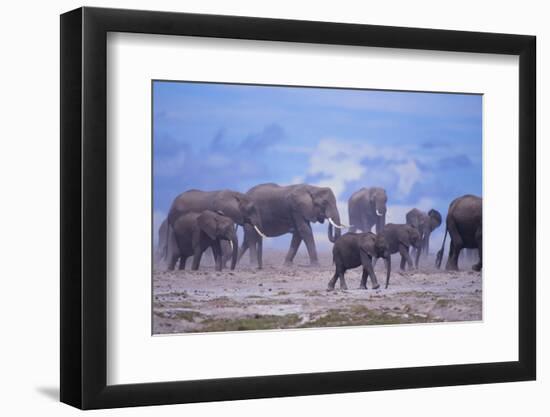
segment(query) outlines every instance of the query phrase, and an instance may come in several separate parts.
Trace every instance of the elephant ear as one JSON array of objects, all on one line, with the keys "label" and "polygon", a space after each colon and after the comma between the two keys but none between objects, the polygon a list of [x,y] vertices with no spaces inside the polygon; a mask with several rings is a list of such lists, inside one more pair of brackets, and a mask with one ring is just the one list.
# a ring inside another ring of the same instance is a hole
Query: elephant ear
[{"label": "elephant ear", "polygon": [[413,209],[406,214],[406,223],[418,229],[419,227],[419,219],[417,215],[415,215],[416,213]]},{"label": "elephant ear", "polygon": [[408,236],[409,244],[405,243],[407,242],[401,242],[407,246],[411,245],[415,247],[419,245],[421,237],[419,231],[415,228],[409,226],[408,228],[407,226],[407,234]]},{"label": "elephant ear", "polygon": [[326,187],[318,187],[320,188],[315,188],[310,190],[310,193],[312,197],[314,204],[318,205],[320,207],[329,203],[331,191],[330,188]]},{"label": "elephant ear", "polygon": [[213,213],[203,212],[197,219],[197,223],[200,229],[207,234],[210,239],[215,240],[217,237],[217,231],[218,227],[217,216]]},{"label": "elephant ear", "polygon": [[289,196],[289,202],[293,212],[299,214],[304,218],[309,221],[316,221],[315,213],[314,208],[314,198],[312,194],[306,188],[300,187],[291,192]]},{"label": "elephant ear", "polygon": [[377,257],[376,248],[375,249],[376,243],[376,235],[375,235],[371,233],[365,233],[363,237],[361,238],[360,243],[360,250],[374,258],[376,258]]},{"label": "elephant ear", "polygon": [[431,209],[428,213],[430,220],[431,230],[433,230],[440,226],[442,222],[442,217],[440,213],[436,210],[435,209]]},{"label": "elephant ear", "polygon": [[242,214],[241,201],[242,197],[239,193],[228,191],[223,191],[218,194],[215,199],[211,209],[216,212],[220,212],[224,215],[229,217],[241,224],[243,223],[243,218]]},{"label": "elephant ear", "polygon": [[366,195],[369,206],[374,204],[375,193],[375,189],[371,187],[366,189]]}]

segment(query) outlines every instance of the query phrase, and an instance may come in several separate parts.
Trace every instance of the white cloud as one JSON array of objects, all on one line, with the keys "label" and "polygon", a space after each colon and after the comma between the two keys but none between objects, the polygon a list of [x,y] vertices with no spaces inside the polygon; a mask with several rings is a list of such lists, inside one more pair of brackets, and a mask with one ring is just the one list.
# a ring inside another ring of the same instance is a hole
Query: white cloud
[{"label": "white cloud", "polygon": [[[369,181],[363,186],[381,186],[397,181],[397,193],[399,198],[407,197],[416,183],[422,179],[422,174],[415,161],[410,155],[410,149],[405,149],[401,147],[386,147],[374,146],[365,141],[352,142],[333,139],[322,139],[310,156],[307,174],[311,176],[319,175],[323,177],[314,185],[331,187],[337,198],[341,198],[349,183],[366,177]],[[380,161],[385,165],[382,169],[378,166],[371,168],[363,162],[366,158]]]},{"label": "white cloud", "polygon": [[399,176],[398,188],[397,190],[401,197],[407,196],[410,192],[415,183],[421,178],[421,173],[414,160],[409,160],[402,164],[395,165],[394,169]]},{"label": "white cloud", "polygon": [[355,146],[345,145],[335,140],[325,139],[320,141],[317,147],[310,156],[308,175],[316,175],[321,174],[325,177],[318,182],[316,185],[330,187],[338,198],[345,189],[347,182],[360,179],[366,169],[361,165],[361,161],[367,152],[371,151],[369,144],[365,144],[359,149]]}]

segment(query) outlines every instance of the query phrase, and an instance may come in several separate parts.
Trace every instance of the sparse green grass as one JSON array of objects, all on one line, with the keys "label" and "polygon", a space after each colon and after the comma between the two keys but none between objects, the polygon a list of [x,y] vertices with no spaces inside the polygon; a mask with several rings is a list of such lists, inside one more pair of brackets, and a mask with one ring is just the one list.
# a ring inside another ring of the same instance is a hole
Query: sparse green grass
[{"label": "sparse green grass", "polygon": [[416,291],[412,290],[413,291],[407,291],[397,292],[394,297],[409,297],[424,298],[428,298],[433,296],[433,293],[431,292]]},{"label": "sparse green grass", "polygon": [[154,309],[161,308],[166,308],[167,310],[171,309],[184,308],[190,308],[194,307],[194,306],[193,302],[189,301],[180,300],[177,300],[173,301],[156,302],[154,305]]},{"label": "sparse green grass", "polygon": [[436,301],[435,306],[436,307],[443,308],[447,308],[452,306],[453,302],[453,300],[447,299],[440,299]]},{"label": "sparse green grass", "polygon": [[254,304],[259,305],[278,305],[285,304],[283,305],[293,304],[293,301],[290,299],[274,299],[267,298],[263,299],[260,299],[254,302]]},{"label": "sparse green grass", "polygon": [[295,327],[300,320],[300,317],[296,314],[290,314],[286,315],[257,315],[234,319],[208,319],[203,322],[203,326],[199,331],[207,332],[226,331],[237,331],[256,330],[277,329]]},{"label": "sparse green grass", "polygon": [[197,311],[191,310],[178,310],[176,311],[154,312],[157,316],[165,319],[180,320],[185,320],[191,322],[195,322],[196,319],[202,319],[208,316]]},{"label": "sparse green grass", "polygon": [[307,290],[303,293],[307,296],[320,296],[322,293],[318,290]]},{"label": "sparse green grass", "polygon": [[428,317],[422,317],[411,314],[403,315],[373,310],[361,305],[354,305],[346,310],[339,310],[331,309],[325,314],[300,326],[305,328],[318,327],[331,327],[346,326],[369,325],[381,325],[430,322],[434,321]]}]

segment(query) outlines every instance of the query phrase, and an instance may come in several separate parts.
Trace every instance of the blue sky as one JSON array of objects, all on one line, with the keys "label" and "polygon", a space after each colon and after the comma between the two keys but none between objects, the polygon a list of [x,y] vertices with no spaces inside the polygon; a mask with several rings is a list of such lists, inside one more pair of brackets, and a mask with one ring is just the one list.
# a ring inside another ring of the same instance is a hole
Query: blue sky
[{"label": "blue sky", "polygon": [[[444,216],[451,199],[467,193],[482,195],[482,96],[477,95],[261,86],[155,81],[153,85],[154,217],[156,226],[162,221],[174,197],[182,191],[192,188],[211,190],[227,188],[245,192],[254,185],[266,182],[287,184],[303,182],[331,187],[337,198],[342,219],[347,223],[347,200],[354,191],[365,186],[381,186],[387,189],[389,222],[400,223],[405,222],[404,213],[414,207],[424,209],[437,208]],[[318,245],[326,245],[325,226],[316,226]],[[286,239],[271,239],[275,246],[286,245]]]}]

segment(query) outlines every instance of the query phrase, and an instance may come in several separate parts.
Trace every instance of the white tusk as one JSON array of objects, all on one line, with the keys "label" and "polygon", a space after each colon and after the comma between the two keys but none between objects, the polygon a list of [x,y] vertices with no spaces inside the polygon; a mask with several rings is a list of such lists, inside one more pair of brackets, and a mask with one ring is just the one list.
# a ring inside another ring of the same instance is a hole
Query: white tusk
[{"label": "white tusk", "polygon": [[329,217],[328,219],[331,225],[336,228],[341,229],[347,228],[350,226],[342,225],[344,224],[340,225],[338,225],[332,220],[333,219]]},{"label": "white tusk", "polygon": [[253,226],[255,230],[260,236],[264,238],[268,238],[268,236],[267,236],[261,232],[257,226],[255,225]]},{"label": "white tusk", "polygon": [[379,212],[379,211],[377,208],[376,211],[377,216],[381,216],[379,217],[383,216],[383,213]]},{"label": "white tusk", "polygon": [[229,242],[231,250],[232,253],[233,251],[234,246],[232,241],[230,240]]}]

